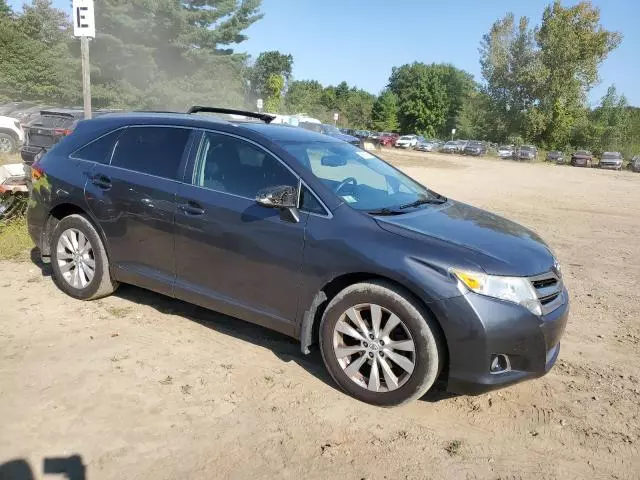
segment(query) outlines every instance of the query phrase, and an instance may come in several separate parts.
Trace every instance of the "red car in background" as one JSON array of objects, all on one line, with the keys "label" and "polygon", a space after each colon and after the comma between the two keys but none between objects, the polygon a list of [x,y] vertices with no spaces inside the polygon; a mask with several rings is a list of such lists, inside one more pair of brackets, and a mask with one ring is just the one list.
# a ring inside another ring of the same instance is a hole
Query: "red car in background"
[{"label": "red car in background", "polygon": [[392,146],[396,143],[395,142],[399,137],[399,135],[394,133],[381,133],[379,137],[379,141],[380,145],[385,146]]}]

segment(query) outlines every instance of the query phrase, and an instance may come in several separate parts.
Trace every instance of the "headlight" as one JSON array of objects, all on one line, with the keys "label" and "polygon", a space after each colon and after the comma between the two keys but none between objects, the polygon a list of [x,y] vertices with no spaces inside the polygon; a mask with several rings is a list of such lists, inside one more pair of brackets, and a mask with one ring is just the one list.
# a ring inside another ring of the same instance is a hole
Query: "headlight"
[{"label": "headlight", "polygon": [[450,271],[464,287],[476,293],[487,296],[500,299],[522,305],[532,313],[538,316],[542,315],[542,309],[535,290],[527,278],[519,277],[506,277],[489,275],[477,272],[454,269]]}]

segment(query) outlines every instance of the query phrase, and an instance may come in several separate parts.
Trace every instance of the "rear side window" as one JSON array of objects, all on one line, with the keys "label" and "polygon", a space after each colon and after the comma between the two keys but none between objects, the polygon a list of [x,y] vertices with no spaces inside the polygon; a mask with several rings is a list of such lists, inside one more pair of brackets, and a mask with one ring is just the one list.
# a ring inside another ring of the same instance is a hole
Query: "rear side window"
[{"label": "rear side window", "polygon": [[37,123],[37,125],[48,128],[55,128],[68,129],[72,127],[75,121],[74,117],[63,116],[47,115],[43,115]]},{"label": "rear side window", "polygon": [[178,170],[191,130],[185,128],[163,127],[129,127],[123,132],[118,141],[110,165],[169,179],[179,179]]},{"label": "rear side window", "polygon": [[104,164],[109,162],[114,145],[123,131],[121,130],[117,130],[99,138],[82,147],[71,155],[71,157],[75,158]]},{"label": "rear side window", "polygon": [[306,186],[302,185],[302,190],[300,196],[300,209],[307,212],[314,213],[322,215],[327,215],[325,210],[317,199],[310,191]]}]

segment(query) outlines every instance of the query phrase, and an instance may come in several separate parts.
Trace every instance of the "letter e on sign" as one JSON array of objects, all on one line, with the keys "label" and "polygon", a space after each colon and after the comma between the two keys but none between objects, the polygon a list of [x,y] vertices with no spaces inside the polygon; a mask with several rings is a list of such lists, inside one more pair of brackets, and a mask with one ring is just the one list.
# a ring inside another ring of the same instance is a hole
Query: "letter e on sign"
[{"label": "letter e on sign", "polygon": [[94,6],[93,0],[73,0],[72,4],[73,6],[73,14],[74,36],[77,37],[95,37]]}]

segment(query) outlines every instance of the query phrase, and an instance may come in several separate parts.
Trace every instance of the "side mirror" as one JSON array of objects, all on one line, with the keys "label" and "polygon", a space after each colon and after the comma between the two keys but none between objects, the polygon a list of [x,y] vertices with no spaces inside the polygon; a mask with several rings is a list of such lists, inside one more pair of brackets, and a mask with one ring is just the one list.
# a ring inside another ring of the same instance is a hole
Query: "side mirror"
[{"label": "side mirror", "polygon": [[322,157],[321,162],[321,166],[336,167],[347,165],[347,161],[345,157],[336,155],[327,155]]},{"label": "side mirror", "polygon": [[297,188],[290,186],[273,186],[259,191],[256,198],[256,202],[261,205],[268,208],[277,208],[284,209],[295,208],[297,207],[298,195]]}]

